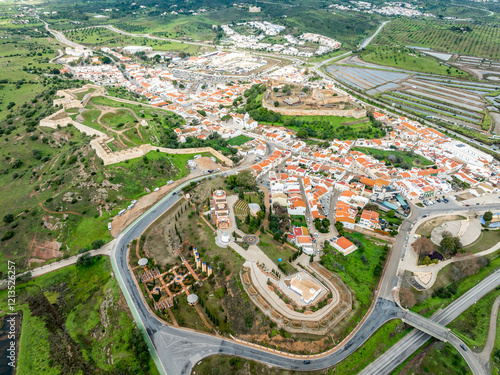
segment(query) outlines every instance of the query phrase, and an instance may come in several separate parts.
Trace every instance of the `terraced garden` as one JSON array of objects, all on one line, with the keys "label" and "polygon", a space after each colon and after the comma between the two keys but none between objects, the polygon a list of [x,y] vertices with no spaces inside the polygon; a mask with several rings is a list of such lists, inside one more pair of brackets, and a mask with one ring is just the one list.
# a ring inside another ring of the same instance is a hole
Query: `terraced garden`
[{"label": "terraced garden", "polygon": [[249,212],[249,208],[248,204],[244,201],[240,199],[241,200],[238,200],[234,206],[234,211],[235,215],[239,220],[244,221],[247,216]]}]

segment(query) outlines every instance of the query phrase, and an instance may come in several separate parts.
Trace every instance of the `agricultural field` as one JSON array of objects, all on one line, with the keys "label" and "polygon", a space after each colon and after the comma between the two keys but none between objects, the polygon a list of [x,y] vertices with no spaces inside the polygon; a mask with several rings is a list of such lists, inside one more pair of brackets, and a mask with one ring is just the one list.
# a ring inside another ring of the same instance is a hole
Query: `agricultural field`
[{"label": "agricultural field", "polygon": [[197,54],[200,50],[200,46],[182,43],[183,42],[154,40],[152,39],[140,37],[134,37],[120,34],[105,28],[99,27],[86,28],[88,29],[70,30],[65,32],[65,36],[71,40],[81,44],[94,46],[121,47],[132,45],[148,46],[158,51],[163,51],[184,52],[188,54]]},{"label": "agricultural field", "polygon": [[351,87],[374,97],[389,105],[394,105],[419,116],[433,118],[460,129],[464,131],[482,130],[484,134],[494,131],[497,125],[492,119],[489,111],[499,111],[495,106],[495,96],[500,88],[499,84],[492,82],[483,82],[464,80],[452,77],[419,74],[408,71],[395,71],[372,69],[377,65],[370,64],[365,67],[357,67],[341,65],[331,65],[326,69],[334,78]]},{"label": "agricultural field", "polygon": [[386,46],[411,46],[426,47],[438,51],[457,53],[486,58],[500,59],[500,28],[485,24],[463,23],[449,22],[445,21],[407,18],[397,18],[387,24],[377,36],[373,39],[373,45]]},{"label": "agricultural field", "polygon": [[468,75],[467,73],[445,65],[435,58],[421,53],[417,50],[399,46],[394,47],[381,45],[383,46],[370,46],[364,51],[360,53],[360,57],[365,61],[370,63],[423,73],[435,74],[464,77]]},{"label": "agricultural field", "polygon": [[[88,265],[74,265],[40,276],[36,279],[16,286],[16,310],[22,313],[22,321],[17,370],[19,374],[97,373],[101,372],[112,373],[119,372],[130,373],[159,374],[154,363],[148,354],[146,344],[142,335],[135,326],[132,316],[113,276],[110,262],[106,257],[98,256],[91,259]],[[0,310],[7,311],[7,289],[0,293]]]},{"label": "agricultural field", "polygon": [[440,80],[437,77],[415,76],[415,78],[408,79],[403,82],[399,89],[390,93],[384,93],[379,96],[381,100],[391,104],[393,103],[406,109],[421,115],[430,116],[461,126],[472,129],[477,128],[486,131],[490,131],[492,124],[487,113],[486,102],[483,96],[489,92],[484,90],[492,91],[497,87],[493,84],[485,84],[477,83],[473,86],[459,81],[449,80],[444,79]]}]

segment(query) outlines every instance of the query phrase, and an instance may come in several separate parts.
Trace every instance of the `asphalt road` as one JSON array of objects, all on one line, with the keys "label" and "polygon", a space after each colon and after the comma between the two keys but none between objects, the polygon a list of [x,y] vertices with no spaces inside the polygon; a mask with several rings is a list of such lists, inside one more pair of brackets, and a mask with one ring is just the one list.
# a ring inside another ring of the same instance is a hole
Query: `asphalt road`
[{"label": "asphalt road", "polygon": [[[363,370],[359,375],[378,374],[389,374],[431,338],[428,334],[414,330],[407,335]],[[477,301],[500,285],[500,268],[485,279],[443,310],[439,311],[432,316],[432,320],[444,326],[450,323]],[[460,354],[464,355],[464,352],[461,348]]]},{"label": "asphalt road", "polygon": [[[123,233],[118,237],[112,259],[112,263],[125,296],[138,324],[144,327],[153,345],[162,367],[167,374],[188,374],[196,363],[204,357],[215,354],[233,354],[285,368],[299,370],[310,370],[328,368],[344,359],[356,350],[378,329],[389,320],[403,317],[406,312],[392,301],[392,289],[397,284],[396,271],[406,239],[406,234],[412,224],[424,213],[428,214],[440,208],[429,207],[424,209],[415,208],[402,225],[379,288],[379,293],[373,308],[370,313],[346,341],[320,358],[310,358],[310,364],[304,364],[304,358],[295,358],[239,343],[204,333],[167,326],[157,319],[155,315],[149,312],[127,266],[126,254],[127,244],[142,233],[147,227],[180,199],[178,192],[185,185],[181,185],[177,190],[168,195],[137,220]],[[383,374],[388,373],[429,339],[430,335],[415,331],[404,338],[384,355],[372,364],[375,372],[365,372],[372,374]],[[431,319],[442,325],[446,325],[485,294],[500,284],[500,272],[497,272]],[[449,209],[453,211],[465,209],[457,205]],[[485,210],[480,206],[473,206],[470,210]],[[500,204],[494,205],[500,208]]]}]

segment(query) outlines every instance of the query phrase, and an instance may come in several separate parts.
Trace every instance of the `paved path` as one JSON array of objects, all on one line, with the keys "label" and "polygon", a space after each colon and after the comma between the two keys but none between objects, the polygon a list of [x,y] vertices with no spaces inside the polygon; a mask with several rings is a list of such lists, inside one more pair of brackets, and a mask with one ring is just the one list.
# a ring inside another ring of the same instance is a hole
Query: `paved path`
[{"label": "paved path", "polygon": [[426,289],[432,287],[436,280],[439,272],[441,270],[448,265],[455,262],[475,257],[482,257],[495,252],[500,249],[500,242],[496,244],[491,248],[478,253],[467,256],[456,256],[447,260],[438,262],[440,263],[423,266],[418,265],[418,256],[413,249],[411,245],[416,239],[414,238],[416,231],[421,224],[433,218],[452,215],[468,215],[470,211],[465,211],[461,207],[462,211],[455,211],[452,213],[437,213],[421,219],[415,223],[409,235],[410,240],[406,246],[406,254],[404,259],[401,263],[399,271],[401,275],[406,270],[416,273],[432,273],[432,276],[430,280],[427,284],[419,283]]},{"label": "paved path", "polygon": [[[33,269],[17,275],[17,277],[28,274],[31,271],[31,277],[34,278],[77,263],[78,258],[83,255],[83,253],[64,259],[39,267]],[[103,255],[110,256],[112,250],[115,244],[115,239],[109,243],[105,245],[101,248],[96,250],[91,250],[86,252],[92,256]],[[0,282],[0,289],[7,283],[6,279],[2,279]]]},{"label": "paved path", "polygon": [[485,346],[482,352],[477,355],[482,364],[489,367],[489,363],[497,335],[497,330],[498,312],[500,305],[500,296],[498,296],[495,301],[493,305],[490,317],[490,323],[487,341]]},{"label": "paved path", "polygon": [[[290,310],[277,294],[270,290],[267,284],[267,277],[258,268],[255,263],[249,262],[245,262],[244,266],[250,268],[252,283],[259,291],[259,293],[263,295],[266,301],[273,301],[272,306],[276,311],[288,319],[293,320],[314,322],[318,322],[327,316],[331,312],[333,307],[339,302],[339,297],[338,292],[335,288],[331,290],[334,300],[329,306],[329,308],[323,308],[311,314],[305,314]],[[280,280],[280,286],[282,283]]]},{"label": "paved path", "polygon": [[391,21],[384,21],[377,29],[373,35],[367,38],[363,41],[358,49],[359,50],[360,50],[367,47],[371,42],[378,34],[386,24],[390,22]]},{"label": "paved path", "polygon": [[[393,346],[358,374],[360,375],[385,374],[389,374],[429,340],[430,336],[424,332],[414,330],[405,336],[395,345]],[[450,323],[480,299],[500,285],[500,269],[498,269],[444,309],[437,312],[431,317],[432,320],[444,326]],[[464,350],[459,350],[460,355],[464,355]]]}]

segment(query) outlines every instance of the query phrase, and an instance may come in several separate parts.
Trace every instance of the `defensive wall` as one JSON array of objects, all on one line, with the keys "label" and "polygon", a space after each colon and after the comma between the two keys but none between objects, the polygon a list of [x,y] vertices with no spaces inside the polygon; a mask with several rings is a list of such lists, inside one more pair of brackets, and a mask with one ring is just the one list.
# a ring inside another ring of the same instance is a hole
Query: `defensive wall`
[{"label": "defensive wall", "polygon": [[267,109],[272,111],[277,112],[283,115],[298,116],[334,116],[349,117],[353,117],[357,119],[361,118],[366,117],[366,110],[362,109],[351,109],[347,110],[333,109],[322,109],[318,110],[310,109],[301,109],[291,108],[275,107],[263,100],[262,106]]}]

